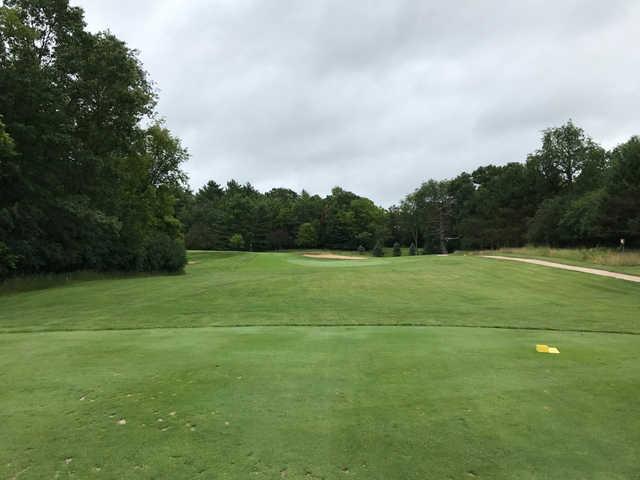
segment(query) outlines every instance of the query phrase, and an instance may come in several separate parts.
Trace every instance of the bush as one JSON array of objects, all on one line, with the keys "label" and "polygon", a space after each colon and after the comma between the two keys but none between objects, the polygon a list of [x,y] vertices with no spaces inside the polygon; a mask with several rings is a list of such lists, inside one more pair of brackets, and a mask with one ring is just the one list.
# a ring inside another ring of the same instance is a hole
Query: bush
[{"label": "bush", "polygon": [[363,255],[365,251],[365,247],[362,245],[360,245],[357,250],[360,255]]},{"label": "bush", "polygon": [[187,262],[186,251],[183,240],[177,239],[173,239],[168,235],[164,233],[157,233],[149,238],[145,246],[145,251],[143,263],[143,270],[150,272],[164,271],[165,272],[177,272],[182,271]]},{"label": "bush", "polygon": [[373,256],[376,257],[383,257],[384,255],[384,253],[382,245],[380,241],[377,241],[372,251]]},{"label": "bush", "polygon": [[417,248],[415,244],[415,243],[412,242],[409,248],[409,255],[412,256],[416,256],[417,254]]},{"label": "bush", "polygon": [[393,256],[397,257],[400,256],[401,256],[401,247],[399,243],[397,242],[395,242],[393,246]]},{"label": "bush", "polygon": [[236,233],[230,237],[229,242],[230,246],[235,250],[240,250],[244,249],[245,243],[244,239],[242,235],[238,233]]}]

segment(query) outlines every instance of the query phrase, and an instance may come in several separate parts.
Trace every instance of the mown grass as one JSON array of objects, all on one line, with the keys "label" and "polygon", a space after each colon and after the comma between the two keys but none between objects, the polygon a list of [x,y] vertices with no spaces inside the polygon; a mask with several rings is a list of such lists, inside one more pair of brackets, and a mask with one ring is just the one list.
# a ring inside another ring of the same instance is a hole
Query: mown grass
[{"label": "mown grass", "polygon": [[[0,468],[0,478],[128,478],[403,479],[536,478],[630,479],[640,475],[636,454],[640,445],[640,359],[640,286],[619,280],[470,256],[392,258],[343,261],[305,259],[295,253],[247,254],[192,252],[186,275],[77,282],[51,289],[0,295]],[[560,356],[535,353],[536,342],[559,346]]]},{"label": "mown grass", "polygon": [[496,250],[480,252],[474,252],[477,253],[496,255],[509,255],[549,260],[549,259],[564,263],[573,265],[594,267],[622,273],[636,274],[640,276],[640,252],[633,250],[622,251],[604,248],[574,249],[542,247],[537,247],[529,246],[520,248],[504,248]]},{"label": "mown grass", "polygon": [[640,300],[638,285],[574,272],[565,272],[533,265],[522,265],[469,256],[377,258],[350,261],[309,259],[293,253],[271,254],[193,253],[187,275],[104,280],[96,282],[79,282],[63,287],[1,296],[0,332],[92,329],[159,328],[248,325],[453,325],[598,330],[640,333]]}]

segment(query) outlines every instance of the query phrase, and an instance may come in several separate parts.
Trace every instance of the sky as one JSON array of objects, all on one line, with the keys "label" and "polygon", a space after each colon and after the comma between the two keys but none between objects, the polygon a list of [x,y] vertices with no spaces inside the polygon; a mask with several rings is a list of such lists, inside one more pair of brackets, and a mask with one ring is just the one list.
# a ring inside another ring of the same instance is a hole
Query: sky
[{"label": "sky", "polygon": [[534,1],[356,0],[188,0],[71,0],[72,4],[83,7],[90,31],[109,30],[137,50],[159,93],[158,112],[192,155],[185,167],[194,191],[211,179],[223,184],[230,179],[251,183],[262,192],[278,186],[324,195],[337,185],[387,206],[396,203],[426,180],[450,178],[482,165],[521,162],[539,147],[542,129],[561,125],[570,118],[596,141],[608,149],[640,132],[640,2],[633,0]]}]

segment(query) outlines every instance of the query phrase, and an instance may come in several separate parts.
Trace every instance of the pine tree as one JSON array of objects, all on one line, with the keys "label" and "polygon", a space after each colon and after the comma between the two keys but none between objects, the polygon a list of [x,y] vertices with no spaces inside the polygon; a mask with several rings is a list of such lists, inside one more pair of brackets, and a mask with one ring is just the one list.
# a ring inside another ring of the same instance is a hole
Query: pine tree
[{"label": "pine tree", "polygon": [[384,255],[384,253],[381,242],[379,241],[377,241],[372,251],[373,256],[378,257],[383,257]]}]

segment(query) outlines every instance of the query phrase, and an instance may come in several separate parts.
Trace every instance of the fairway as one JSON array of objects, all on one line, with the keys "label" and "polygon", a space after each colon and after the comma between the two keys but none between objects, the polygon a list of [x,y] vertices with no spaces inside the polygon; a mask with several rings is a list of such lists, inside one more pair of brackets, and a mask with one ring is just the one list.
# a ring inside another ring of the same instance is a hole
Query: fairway
[{"label": "fairway", "polygon": [[[500,262],[475,256],[370,258],[365,261],[308,258],[296,253],[191,253],[187,274],[72,282],[63,286],[0,296],[0,478],[71,478],[458,479],[569,479],[637,479],[640,442],[640,284],[514,262]],[[535,352],[538,342],[559,347],[560,356]]]}]

